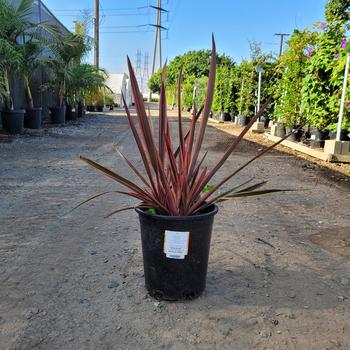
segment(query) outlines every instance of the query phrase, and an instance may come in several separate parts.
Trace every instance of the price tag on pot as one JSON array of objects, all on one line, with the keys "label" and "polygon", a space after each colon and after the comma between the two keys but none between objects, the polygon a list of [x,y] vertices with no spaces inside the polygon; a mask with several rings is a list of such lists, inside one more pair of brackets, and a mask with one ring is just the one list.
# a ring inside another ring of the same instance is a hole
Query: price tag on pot
[{"label": "price tag on pot", "polygon": [[163,250],[167,258],[178,259],[184,259],[188,253],[189,239],[189,232],[174,231],[170,231],[166,230],[164,237],[164,248]]}]

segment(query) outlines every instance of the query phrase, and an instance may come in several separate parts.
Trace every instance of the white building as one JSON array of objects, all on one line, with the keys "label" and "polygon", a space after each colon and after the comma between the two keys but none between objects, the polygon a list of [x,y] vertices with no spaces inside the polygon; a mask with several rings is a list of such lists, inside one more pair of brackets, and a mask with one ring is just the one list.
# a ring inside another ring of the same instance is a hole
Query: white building
[{"label": "white building", "polygon": [[123,106],[122,95],[123,94],[125,99],[128,106],[131,106],[132,102],[132,95],[130,83],[130,80],[127,74],[123,73],[124,74],[116,74],[113,73],[109,74],[107,79],[106,84],[112,91],[114,96],[114,103],[121,107]]}]

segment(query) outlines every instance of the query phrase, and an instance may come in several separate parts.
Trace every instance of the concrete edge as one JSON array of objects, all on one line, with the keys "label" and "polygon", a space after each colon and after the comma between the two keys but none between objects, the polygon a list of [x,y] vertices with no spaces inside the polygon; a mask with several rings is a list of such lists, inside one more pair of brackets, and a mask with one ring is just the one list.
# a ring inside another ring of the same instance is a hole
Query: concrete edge
[{"label": "concrete edge", "polygon": [[[306,154],[315,158],[320,159],[324,161],[333,162],[350,163],[350,156],[348,155],[332,154],[325,153],[325,152],[309,148],[308,146],[298,143],[286,140],[284,140],[281,144],[292,149]],[[264,137],[274,142],[278,142],[281,138],[276,136],[274,136],[268,133],[264,133]]]}]

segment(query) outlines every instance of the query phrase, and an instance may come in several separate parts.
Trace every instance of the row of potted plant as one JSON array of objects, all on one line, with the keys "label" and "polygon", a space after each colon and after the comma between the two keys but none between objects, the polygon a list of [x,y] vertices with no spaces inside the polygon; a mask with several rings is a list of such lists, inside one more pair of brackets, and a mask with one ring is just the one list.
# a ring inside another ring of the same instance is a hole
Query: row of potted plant
[{"label": "row of potted plant", "polygon": [[[243,59],[240,64],[236,64],[232,59],[224,55],[218,55],[218,61],[216,87],[212,109],[212,116],[227,121],[238,115],[241,124],[246,125],[258,108],[258,75],[256,71],[258,67],[263,70],[261,84],[261,96],[273,95],[275,101],[264,112],[263,118],[266,123],[271,119],[287,128],[293,128],[297,125],[307,125],[313,128],[317,128],[320,135],[336,130],[345,65],[346,56],[350,51],[350,45],[347,41],[346,36],[350,27],[350,22],[347,2],[338,0],[328,0],[325,9],[326,22],[317,23],[311,29],[295,30],[288,41],[285,52],[278,58],[262,51],[260,45],[254,42],[250,43],[251,53],[249,59]],[[169,91],[168,99],[173,106],[176,102],[176,80],[173,73],[182,65],[185,73],[182,92],[185,109],[189,110],[194,104],[200,106],[203,102],[203,98],[196,97],[205,95],[205,84],[198,84],[202,79],[206,80],[205,58],[209,56],[208,52],[202,50],[189,52],[176,57],[169,65],[170,74],[167,83]],[[160,92],[161,71],[151,77],[149,86],[153,92]],[[343,121],[343,130],[342,134],[345,139],[350,131],[350,118],[347,109]],[[350,101],[350,89],[346,90],[347,101]],[[318,137],[317,132],[312,135]],[[198,67],[194,69],[196,62]]]},{"label": "row of potted plant", "polygon": [[[45,69],[49,77],[48,81],[44,82],[39,88],[43,91],[49,91],[57,96],[57,104],[49,107],[51,122],[62,124],[67,120],[75,119],[84,115],[86,99],[90,95],[98,93],[105,89],[106,71],[96,69],[93,65],[82,63],[84,57],[91,47],[91,41],[87,34],[86,21],[77,22],[75,33],[61,33],[58,27],[44,23],[33,23],[32,14],[34,0],[22,0],[16,3],[10,3],[4,0],[0,0],[0,97],[3,102],[3,108],[1,112],[3,128],[12,134],[22,133],[24,126],[35,129],[40,128],[42,121],[42,109],[33,98],[31,87],[31,80],[37,69]],[[12,95],[12,90],[10,82],[12,76],[22,77],[27,103],[26,109],[17,105]]]}]

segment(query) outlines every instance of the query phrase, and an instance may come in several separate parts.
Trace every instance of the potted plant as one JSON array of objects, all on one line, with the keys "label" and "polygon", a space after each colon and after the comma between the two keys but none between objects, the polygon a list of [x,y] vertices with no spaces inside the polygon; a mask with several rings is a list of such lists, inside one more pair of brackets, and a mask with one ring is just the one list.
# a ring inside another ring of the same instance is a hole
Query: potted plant
[{"label": "potted plant", "polygon": [[246,126],[251,120],[252,111],[254,110],[253,98],[254,84],[254,67],[252,63],[247,60],[243,60],[240,65],[238,69],[239,76],[241,83],[240,91],[239,91],[237,99],[237,104],[239,112],[238,119],[240,126]]},{"label": "potted plant", "polygon": [[49,108],[50,109],[51,121],[56,124],[64,124],[66,117],[66,98],[68,89],[67,88],[71,75],[72,69],[86,52],[87,48],[84,37],[78,34],[68,33],[66,36],[58,35],[49,47],[53,54],[53,56],[48,57],[45,59],[46,65],[50,68],[52,75],[50,82],[43,86],[44,89],[58,89],[58,104]]},{"label": "potted plant", "polygon": [[30,85],[30,81],[31,77],[34,72],[41,64],[41,60],[40,55],[42,51],[42,42],[38,41],[37,36],[33,37],[33,36],[28,37],[26,34],[23,34],[23,38],[21,46],[21,50],[23,58],[21,66],[19,69],[19,73],[22,73],[26,94],[27,102],[27,107],[24,122],[24,126],[33,129],[40,129],[42,120],[42,107],[35,107],[34,103],[31,89]]},{"label": "potted plant", "polygon": [[[170,300],[192,299],[199,296],[205,288],[207,268],[213,220],[218,210],[217,203],[240,197],[252,196],[281,191],[277,189],[260,189],[267,181],[252,183],[252,179],[243,183],[233,186],[221,193],[217,193],[219,189],[249,164],[280,142],[261,152],[248,162],[230,173],[214,185],[209,183],[235,149],[237,145],[266,107],[270,100],[270,97],[263,103],[259,111],[238,137],[234,138],[219,161],[210,169],[204,165],[206,154],[200,155],[201,148],[212,103],[215,84],[216,58],[215,43],[213,39],[207,91],[203,109],[193,115],[189,130],[185,132],[181,116],[181,92],[182,72],[180,68],[178,83],[178,121],[179,147],[175,147],[171,134],[167,115],[165,87],[165,67],[162,76],[159,107],[159,128],[158,135],[154,135],[151,126],[130,60],[128,59],[128,65],[138,124],[136,125],[124,100],[127,117],[144,165],[145,172],[137,169],[120,151],[119,154],[136,175],[142,185],[132,181],[84,156],[79,157],[84,161],[127,189],[118,193],[136,198],[140,203],[134,206],[118,209],[107,215],[107,217],[124,210],[135,209],[140,221],[146,288],[153,297]],[[196,122],[201,112],[201,120],[198,131],[195,134]],[[91,198],[79,205],[105,194],[105,192]]]},{"label": "potted plant", "polygon": [[15,5],[11,5],[4,1],[0,1],[0,55],[1,95],[4,104],[4,108],[2,112],[2,127],[11,134],[19,134],[23,132],[24,116],[25,111],[21,109],[15,109],[14,101],[11,94],[10,83],[10,75],[19,69],[23,60],[17,41],[20,34],[27,25],[27,16],[26,7],[20,7],[23,1]]},{"label": "potted plant", "polygon": [[232,77],[233,67],[233,62],[226,62],[218,66],[217,71],[217,77],[216,81],[215,92],[213,102],[213,110],[219,113],[219,120],[224,122],[226,121],[230,121],[231,117],[230,113],[233,109],[234,99],[232,95],[233,91],[233,81]]}]

